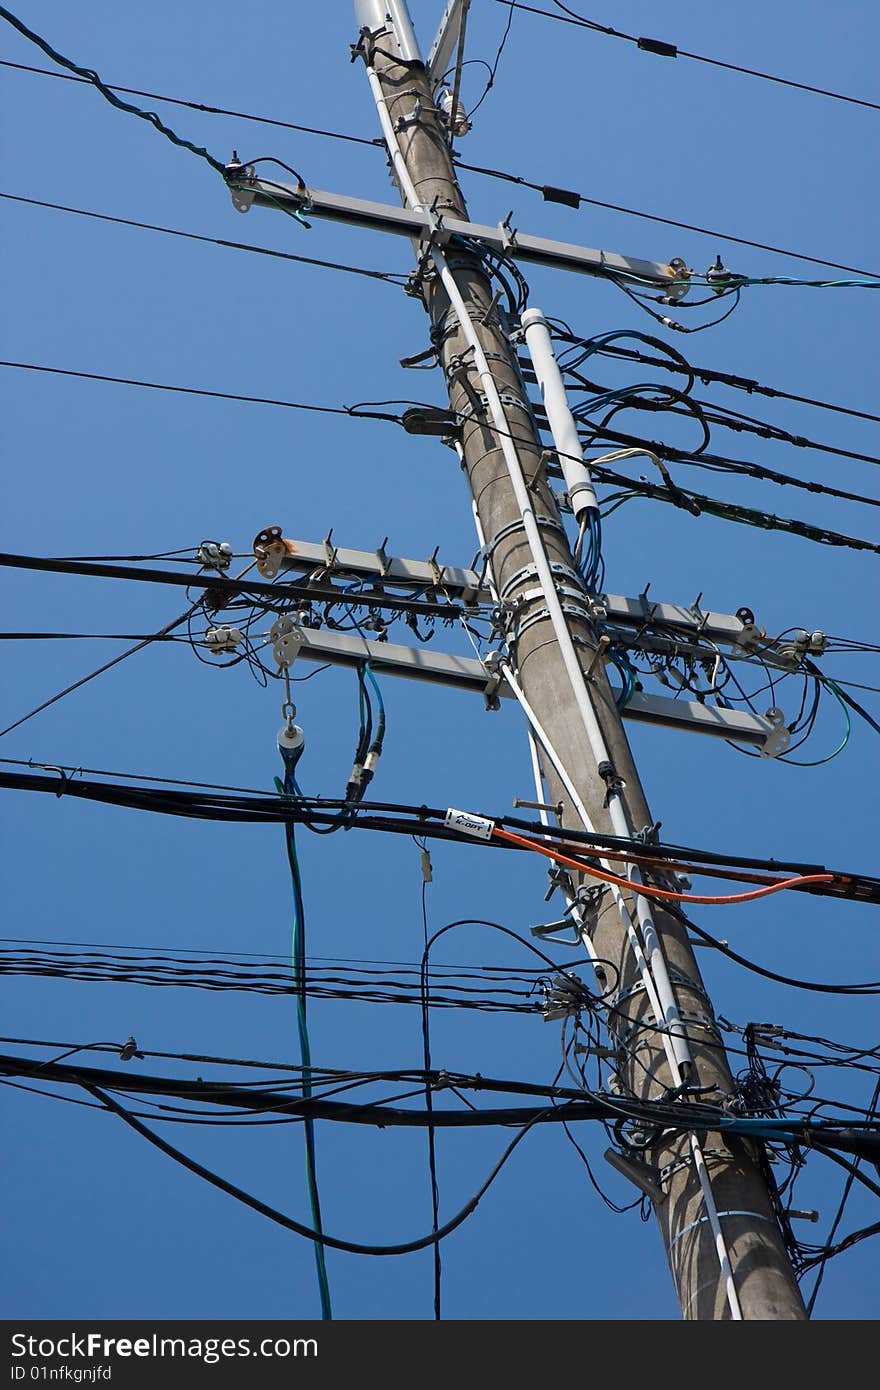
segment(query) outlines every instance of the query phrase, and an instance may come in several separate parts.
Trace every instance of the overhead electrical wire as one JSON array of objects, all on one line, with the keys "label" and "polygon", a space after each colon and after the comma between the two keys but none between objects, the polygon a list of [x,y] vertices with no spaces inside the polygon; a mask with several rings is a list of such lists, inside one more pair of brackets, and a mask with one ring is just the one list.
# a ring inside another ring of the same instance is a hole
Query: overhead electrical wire
[{"label": "overhead electrical wire", "polygon": [[0,191],[0,199],[66,213],[104,222],[163,234],[191,241],[205,243],[315,267],[338,271],[401,286],[406,283],[407,276],[401,273],[379,271],[263,247],[257,245],[208,236],[155,224],[147,223]]},{"label": "overhead electrical wire", "polygon": [[749,971],[772,981],[809,992],[847,996],[860,995],[874,995],[880,993],[880,982],[844,983],[831,983],[823,981],[808,981],[781,973],[760,965],[736,951],[727,944],[714,936],[685,915],[679,903],[667,902],[666,910],[679,919],[688,930],[725,956]]},{"label": "overhead electrical wire", "polygon": [[[87,781],[56,766],[52,777],[0,771],[0,788],[66,796],[147,811],[198,819],[257,824],[278,824],[288,820],[313,825],[338,826],[343,812],[348,828],[380,830],[410,836],[414,834],[487,848],[494,840],[476,840],[446,826],[444,810],[325,798],[215,795]],[[868,901],[880,901],[880,880],[861,875],[834,873],[819,866],[795,866],[789,878],[762,877],[738,872],[745,861],[695,851],[686,867],[699,874],[701,858],[712,876],[722,876],[761,884],[760,896],[783,889]],[[585,845],[606,858],[621,858],[642,864],[681,868],[681,851],[634,841],[540,825],[500,816],[489,824],[542,835],[541,853],[548,848],[548,841],[561,837],[566,848],[579,850]],[[767,866],[784,872],[786,868],[775,861]],[[588,873],[589,866],[578,862],[576,868]],[[503,836],[494,836],[501,849]],[[531,850],[536,842],[528,841],[525,846]]]},{"label": "overhead electrical wire", "polygon": [[156,113],[145,111],[122,100],[106,85],[95,71],[80,66],[53,48],[46,40],[26,26],[21,20],[5,7],[0,6],[0,17],[37,46],[52,59],[80,78],[92,84],[109,103],[125,113],[132,114],[146,121],[174,144],[191,152],[205,161],[216,171],[225,177],[225,166],[205,149],[181,137],[163,123]]},{"label": "overhead electrical wire", "polygon": [[[218,957],[182,958],[167,950],[150,955],[110,949],[82,951],[38,946],[0,947],[0,976],[54,979],[88,983],[104,983],[193,990],[292,996],[304,992],[307,998],[385,1004],[421,1005],[418,968],[310,965],[304,986],[291,979],[290,968],[279,961],[245,962]],[[539,982],[520,971],[467,971],[450,969],[438,969],[431,977],[430,1007],[529,1016],[539,1013],[542,1007]]]},{"label": "overhead electrical wire", "polygon": [[[352,134],[298,124],[274,118],[143,90],[106,82],[106,87],[112,92],[136,96],[197,111],[204,114],[220,115],[305,134],[327,138],[377,149],[384,145],[380,137],[370,139]],[[32,74],[84,85],[94,85],[89,78],[44,69],[0,59],[0,66]]]},{"label": "overhead electrical wire", "polygon": [[455,161],[457,168],[503,182],[525,188],[541,194],[545,202],[556,203],[576,208],[581,204],[600,208],[640,219],[759,250],[836,270],[875,278],[875,272],[843,263],[836,262],[791,249],[735,235],[726,231],[708,228],[600,199],[572,190],[534,181],[523,176],[492,168],[468,163],[457,157]]},{"label": "overhead electrical wire", "polygon": [[[680,506],[686,498],[686,509],[693,511],[695,506],[725,520],[785,532],[827,545],[880,553],[880,545],[792,518],[788,518],[712,498],[692,490],[678,489],[673,493],[667,488],[628,478],[592,461],[591,468],[597,478],[622,485],[643,496]],[[403,417],[356,407],[338,407],[243,395],[80,371],[37,364],[0,360],[0,366],[75,378],[125,385],[193,396],[281,407],[295,410],[360,419],[376,419],[398,424],[403,424]],[[518,436],[509,433],[510,439],[519,440]],[[496,433],[503,433],[493,425]]]},{"label": "overhead electrical wire", "polygon": [[[193,575],[172,570],[150,569],[60,558],[22,556],[0,551],[0,568],[15,568],[44,572],[103,578],[205,590],[208,610],[216,612],[233,606],[232,599],[242,596],[249,601],[271,610],[292,599],[336,604],[346,602],[345,592],[331,584],[313,580],[311,575],[301,576],[292,571],[290,580],[280,578],[274,582],[251,579],[245,574],[233,579],[214,572]],[[460,616],[462,607],[449,601],[387,592],[360,590],[356,599],[347,600],[352,605],[373,606],[431,617],[453,620]]]},{"label": "overhead electrical wire", "polygon": [[174,628],[182,626],[198,605],[194,603],[183,613],[155,633],[138,641],[135,645],[63,689],[0,730],[0,737],[5,736],[35,716],[99,676],[148,646],[155,641],[161,641],[169,635]]},{"label": "overhead electrical wire", "polygon": [[[503,1082],[485,1088],[537,1095],[549,1095],[557,1104],[537,1107],[515,1106],[435,1110],[432,1122],[449,1129],[544,1124],[560,1124],[564,1120],[632,1120],[677,1132],[708,1128],[745,1137],[782,1141],[790,1138],[838,1153],[860,1155],[875,1161],[880,1152],[880,1128],[873,1119],[821,1118],[800,1114],[767,1118],[740,1115],[697,1098],[644,1100],[593,1091],[539,1087]],[[297,1096],[270,1089],[106,1070],[5,1055],[0,1058],[0,1075],[25,1078],[37,1067],[44,1081],[131,1094],[158,1095],[264,1113],[275,1112],[313,1116],[332,1123],[424,1129],[429,1120],[424,1109],[399,1109],[384,1103],[355,1103]],[[456,1080],[456,1084],[484,1090],[480,1075]],[[314,1236],[333,1247],[333,1238]]]},{"label": "overhead electrical wire", "polygon": [[513,9],[509,10],[506,26],[493,61],[489,66],[489,75],[483,92],[473,107],[468,110],[467,115],[469,121],[485,101],[493,87],[498,70],[511,30],[513,19]]},{"label": "overhead electrical wire", "polygon": [[683,902],[714,906],[731,905],[757,900],[780,891],[809,884],[830,883],[833,876],[824,874],[799,876],[789,880],[780,881],[742,894],[718,896],[702,896],[679,892],[644,883],[635,884],[629,879],[610,874],[594,865],[586,864],[581,860],[576,860],[545,844],[531,840],[495,825],[492,834],[520,848],[541,854],[560,864],[638,894],[665,902]]},{"label": "overhead electrical wire", "polygon": [[[817,1274],[807,1306],[807,1316],[811,1317],[827,1267],[828,1253],[833,1247],[833,1243],[844,1214],[845,1209],[853,1184],[857,1177],[857,1172],[853,1171],[848,1174],[841,1196],[825,1245],[825,1254],[818,1264]],[[880,1079],[878,1079],[873,1095],[869,1113],[874,1114],[880,1099]],[[854,1167],[857,1169],[861,1160],[857,1158]]]},{"label": "overhead electrical wire", "polygon": [[[595,480],[614,484],[626,490],[629,496],[640,496],[670,504],[697,516],[704,512],[726,521],[794,535],[821,544],[880,554],[880,545],[793,518],[781,517],[772,513],[715,498],[692,490],[670,485],[671,479],[662,485],[652,484],[643,478],[635,480],[611,469],[600,459],[589,459],[589,469]],[[534,446],[533,438],[521,436],[493,425],[493,431],[517,442]],[[560,477],[560,467],[551,463],[547,471]],[[582,456],[564,455],[581,462]]]},{"label": "overhead electrical wire", "polygon": [[[554,320],[553,333],[558,340],[569,345],[560,356],[560,368],[564,376],[571,378],[577,388],[592,392],[592,398],[600,408],[602,394],[609,396],[609,403],[618,397],[643,410],[660,410],[679,415],[689,414],[705,428],[714,423],[727,429],[859,461],[880,464],[880,456],[847,450],[797,434],[723,405],[693,397],[692,389],[700,370],[694,367],[671,345],[651,335],[629,329],[605,333],[581,340]],[[687,384],[678,392],[667,386],[635,384],[609,390],[599,386],[583,373],[583,364],[597,353],[618,360],[641,360],[687,376]],[[659,359],[620,347],[622,340],[636,341],[652,347],[663,355]],[[520,358],[524,379],[531,383],[536,379],[530,362]],[[660,394],[656,398],[643,397],[648,389]]]},{"label": "overhead electrical wire", "polygon": [[[90,1091],[101,1103],[111,1109],[153,1143],[157,1143],[160,1148],[164,1148],[165,1152],[185,1163],[196,1171],[200,1171],[200,1175],[215,1183],[215,1185],[224,1187],[228,1191],[244,1200],[249,1200],[246,1195],[232,1190],[231,1186],[220,1179],[204,1170],[199,1170],[193,1167],[192,1161],[187,1159],[177,1151],[173,1151],[170,1146],[166,1145],[154,1135],[145,1129],[135,1118],[116,1102],[104,1094],[94,1086],[87,1084],[86,1089]],[[192,151],[205,157],[216,167],[223,168],[208,155],[206,151],[192,145],[188,142],[179,140],[175,135],[164,127],[152,113],[146,113],[122,104],[123,108],[149,120],[169,138],[174,139],[176,143],[181,144]],[[761,896],[765,893],[774,891],[786,887],[802,886],[807,882],[813,881],[810,876],[806,876],[797,883],[780,883],[765,887],[754,893],[739,895],[741,900],[745,900],[752,897]],[[532,1124],[537,1122],[539,1118],[543,1118],[540,1112],[539,1113],[529,1117],[526,1121],[524,1128],[520,1130],[512,1146],[508,1149],[508,1153],[512,1151],[512,1147],[522,1138]],[[777,1125],[776,1129],[766,1128],[763,1131],[756,1129],[747,1132],[760,1133],[765,1133],[773,1137],[779,1138],[780,1134],[786,1132]],[[317,1223],[317,1229],[310,1233],[313,1239],[317,1240],[322,1246],[324,1243],[333,1244],[332,1239],[325,1242],[320,1227],[320,1219]],[[667,894],[677,901],[707,901],[706,899],[700,899],[679,894]],[[95,84],[99,86],[106,96],[106,91],[96,74],[88,73],[89,80],[94,80]],[[827,1152],[828,1147],[820,1138],[816,1145],[823,1152]],[[821,879],[824,883],[830,883],[832,877],[828,875],[811,876]],[[69,61],[61,58],[39,40],[37,39],[53,56],[59,57],[59,61],[67,62],[70,67]],[[434,1231],[432,1238],[435,1244],[440,1238],[442,1232]],[[6,18],[10,18],[8,11],[0,9],[0,15]],[[612,877],[611,881],[623,882],[626,886],[631,886],[627,880],[617,880]],[[835,1161],[843,1162],[843,1166],[850,1168],[854,1167],[835,1157]],[[368,1251],[364,1249],[364,1253],[380,1253],[376,1248]],[[861,1153],[861,1150],[850,1147],[847,1151]],[[667,500],[676,501],[676,505],[680,505],[675,496],[671,496]],[[22,29],[29,37],[35,37],[29,31]],[[668,490],[671,495],[673,492],[672,485],[670,481]],[[392,1253],[392,1249],[386,1249],[380,1252],[383,1253]],[[847,1139],[846,1144],[842,1145],[846,1150],[846,1145],[854,1141]],[[12,21],[17,23],[17,27],[22,28],[21,24],[16,22],[13,15]],[[340,1245],[340,1248],[356,1248],[352,1246],[344,1246]],[[529,845],[530,848],[541,848],[537,845]],[[300,1234],[306,1234],[305,1229],[300,1229]],[[710,900],[709,901],[730,901],[730,899],[722,900]],[[264,1209],[264,1214],[270,1214],[270,1211]],[[581,868],[586,868],[589,872],[587,866],[577,865]],[[501,831],[501,835],[508,834],[508,832]],[[3,364],[6,365],[25,365],[23,364]],[[394,1250],[393,1253],[402,1253],[398,1250]],[[80,69],[75,69],[79,72],[87,71]],[[294,1228],[289,1221],[285,1223]],[[445,1233],[448,1229],[448,1222],[444,1231]],[[663,894],[666,890],[658,890]],[[252,1200],[249,1204],[256,1205]],[[677,495],[680,497],[684,494],[678,493]],[[285,1225],[283,1217],[281,1223]],[[135,384],[147,384],[145,383],[132,383]],[[577,863],[570,860],[569,863]],[[687,56],[698,56],[696,55],[684,55]],[[511,1124],[512,1121],[505,1121]],[[276,1212],[275,1217],[279,1216]]]},{"label": "overhead electrical wire", "polygon": [[[865,1048],[797,1032],[777,1025],[749,1024],[741,1027],[719,1017],[718,1024],[724,1031],[749,1036],[778,1055],[808,1062],[811,1067],[835,1067],[877,1076],[878,1065],[869,1065],[863,1060],[869,1058],[880,1065],[880,1050],[876,1046]],[[474,1076],[459,1076],[446,1071],[402,1069],[366,1072],[320,1067],[311,1068],[317,1084],[335,1088],[326,1094],[338,1093],[342,1083],[399,1083],[405,1081],[422,1081],[437,1089],[443,1089],[447,1079],[457,1088],[544,1096],[549,1099],[578,1099],[584,1094],[581,1079],[574,1091],[559,1087],[556,1081],[547,1086]],[[291,1075],[290,1089],[295,1090],[302,1066],[289,1063],[202,1054],[159,1051],[136,1047],[132,1037],[124,1043],[89,1043],[2,1036],[0,1043],[74,1052],[93,1051],[130,1059],[156,1058],[206,1065],[254,1069]],[[429,965],[424,956],[422,964],[406,963],[418,976],[426,969],[431,978],[441,977],[445,970],[455,971],[474,967]],[[572,964],[556,966],[541,954],[541,966],[531,968],[541,977],[545,961],[556,976],[569,974]],[[826,1052],[789,1046],[785,1040],[810,1043]],[[727,1051],[748,1058],[749,1051],[728,1042]],[[507,971],[508,967],[479,966],[487,975]],[[481,925],[500,925],[465,920],[448,926]],[[515,937],[524,946],[533,945],[526,937]],[[864,1113],[870,1117],[874,1107],[869,1104]],[[250,1083],[266,1088],[269,1082]],[[287,963],[279,956],[278,965]],[[403,963],[383,962],[389,966]],[[573,964],[587,964],[587,959]],[[25,943],[55,945],[59,943]]]},{"label": "overhead electrical wire", "polygon": [[[662,343],[664,357],[658,357],[603,341],[605,334],[592,339],[584,339],[573,332],[567,325],[561,328],[554,321],[554,337],[576,346],[588,343],[596,344],[595,350],[604,355],[662,368],[671,372],[687,375],[692,382],[697,379],[706,384],[715,383],[753,394],[789,401],[875,423],[880,423],[880,416],[816,398],[794,394],[779,388],[769,386],[756,380],[724,372],[701,365],[692,365],[666,343]],[[629,331],[626,336],[635,338],[640,337],[657,347],[663,341]]]},{"label": "overhead electrical wire", "polygon": [[89,380],[107,382],[194,396],[281,407],[293,410],[355,418],[385,419],[394,423],[401,423],[401,417],[378,414],[356,408],[295,402],[274,398],[267,398],[174,385],[86,372],[37,364],[0,360],[1,366]]},{"label": "overhead electrical wire", "polygon": [[[680,221],[649,212],[598,199],[575,191],[537,182],[513,173],[464,162],[456,156],[455,161],[458,168],[486,177],[521,186],[542,194],[545,201],[576,207],[583,203],[663,225],[669,226],[828,268],[858,275],[876,275],[872,271],[736,235],[729,232]],[[113,84],[105,84],[114,91],[188,108],[205,113],[229,116],[278,128],[355,144],[378,150],[385,149],[382,138],[367,139],[348,133],[295,124],[290,122]],[[87,79],[0,59],[0,66],[32,74],[88,85]]]},{"label": "overhead electrical wire", "polygon": [[[426,1074],[424,1093],[426,1113],[430,1119],[426,1127],[428,1163],[428,1177],[431,1200],[432,1231],[436,1234],[440,1226],[440,1199],[438,1178],[435,1127],[430,1121],[433,1111],[433,1089],[426,1079],[432,1067],[430,1019],[430,1010],[433,1003],[430,992],[430,973],[428,968],[429,940],[427,894],[428,884],[434,880],[430,854],[425,839],[414,836],[413,841],[420,851],[421,881],[420,901],[424,950],[419,973],[419,995],[423,1066]],[[439,1244],[433,1247],[433,1309],[435,1322],[442,1319],[442,1261]]]},{"label": "overhead electrical wire", "polygon": [[620,410],[633,409],[663,409],[663,405],[654,406],[633,396],[632,391],[623,391],[621,400],[612,412],[594,427],[588,424],[589,436],[583,441],[588,444],[598,441],[607,441],[629,447],[644,447],[668,461],[712,471],[754,478],[818,495],[824,495],[874,507],[880,506],[880,498],[858,493],[788,474],[748,460],[736,459],[713,453],[686,450],[617,430],[609,429],[605,421]]},{"label": "overhead electrical wire", "polygon": [[551,0],[562,13],[556,13],[526,4],[519,0],[495,0],[499,4],[610,37],[624,40],[651,54],[672,59],[679,57],[760,79],[778,85],[807,92],[852,105],[880,111],[880,104],[864,99],[689,51],[669,42],[625,33],[583,16],[557,0]]}]

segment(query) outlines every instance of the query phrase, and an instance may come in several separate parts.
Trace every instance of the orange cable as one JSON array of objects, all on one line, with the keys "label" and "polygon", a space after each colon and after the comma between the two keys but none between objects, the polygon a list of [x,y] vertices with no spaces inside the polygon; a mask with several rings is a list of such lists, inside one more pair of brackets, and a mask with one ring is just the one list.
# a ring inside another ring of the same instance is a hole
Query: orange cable
[{"label": "orange cable", "polygon": [[640,885],[562,854],[544,845],[495,826],[492,835],[523,848],[543,855],[562,865],[641,895],[661,900],[704,905],[731,905],[759,899],[782,890],[809,884],[833,882],[834,875],[828,873],[799,876],[779,881],[743,894],[724,896],[703,896],[684,894],[647,885]]}]

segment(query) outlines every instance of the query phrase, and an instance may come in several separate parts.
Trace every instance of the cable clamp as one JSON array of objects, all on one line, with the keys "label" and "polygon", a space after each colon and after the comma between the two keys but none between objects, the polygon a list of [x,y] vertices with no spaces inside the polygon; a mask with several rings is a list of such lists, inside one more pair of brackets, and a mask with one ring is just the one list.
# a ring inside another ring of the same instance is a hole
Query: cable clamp
[{"label": "cable clamp", "polygon": [[[671,1035],[674,1030],[663,1022],[643,1018],[634,1020],[626,1027],[614,1030],[619,1046],[625,1049],[636,1034],[648,1031]],[[677,1008],[677,1020],[689,1027],[701,1028],[720,1036],[720,1031],[713,1017],[707,1013]],[[685,1032],[688,1041],[692,1041],[686,1027]],[[635,988],[632,993],[639,993]]]},{"label": "cable clamp", "polygon": [[[490,541],[486,542],[483,548],[483,553],[486,558],[490,558],[499,544],[510,536],[524,528],[524,521],[520,518],[502,527]],[[542,514],[535,514],[534,519],[538,526],[552,529],[560,534],[564,534],[564,530],[558,519]]]},{"label": "cable clamp", "polygon": [[[530,563],[515,572],[505,583],[501,591],[501,597],[505,598],[509,596],[511,590],[526,579],[537,577],[538,572],[536,563]],[[549,568],[552,576],[560,576],[570,580],[578,585],[580,581],[577,572],[565,563],[557,561],[549,561]],[[578,595],[582,591],[578,589]]]},{"label": "cable clamp", "polygon": [[433,251],[441,238],[442,225],[442,216],[436,212],[436,198],[430,209],[425,209],[424,214],[429,231],[427,238],[424,242],[420,242],[420,252],[417,267],[408,278],[404,288],[406,294],[411,297],[420,297],[425,280],[437,274],[432,264]]},{"label": "cable clamp", "polygon": [[252,186],[255,181],[255,168],[251,165],[245,166],[238,162],[237,153],[233,151],[232,160],[225,166],[224,174],[234,208],[241,214],[249,213],[255,199],[256,189]]},{"label": "cable clamp", "polygon": [[[677,1172],[694,1167],[690,1152],[686,1155],[678,1158],[660,1168],[659,1173],[659,1183],[665,1192],[668,1188],[669,1179]],[[714,1147],[702,1149],[703,1156],[707,1163],[710,1159],[714,1159],[721,1163],[728,1163],[731,1158],[730,1150]]]},{"label": "cable clamp", "polygon": [[[582,609],[585,616],[589,614],[589,607],[585,600],[583,590],[574,588],[569,585],[558,584],[554,586],[558,594],[572,600]],[[539,588],[525,591],[517,595],[513,602],[520,607],[524,606],[531,602],[544,597],[544,589]]]},{"label": "cable clamp", "polygon": [[[515,629],[512,639],[513,643],[520,640],[528,629],[536,623],[551,619],[549,610],[546,606],[533,612],[521,620],[514,618],[514,625]],[[564,601],[559,605],[564,615],[574,620],[582,622],[587,621],[587,616],[582,605],[575,606],[570,602]],[[595,649],[577,634],[571,634],[573,643],[584,647],[591,652]]]}]

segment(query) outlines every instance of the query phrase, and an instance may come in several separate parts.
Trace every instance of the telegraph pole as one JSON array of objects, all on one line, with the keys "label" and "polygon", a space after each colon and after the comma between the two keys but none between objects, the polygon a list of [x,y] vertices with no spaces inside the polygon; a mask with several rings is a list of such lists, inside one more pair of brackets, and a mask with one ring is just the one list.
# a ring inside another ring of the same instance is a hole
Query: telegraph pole
[{"label": "telegraph pole", "polygon": [[[431,321],[432,340],[448,386],[450,407],[464,422],[460,453],[497,591],[515,614],[508,637],[515,680],[542,752],[549,801],[562,803],[561,824],[611,834],[650,834],[652,819],[601,658],[598,635],[587,605],[564,603],[563,588],[579,583],[571,549],[548,480],[544,456],[506,321],[479,255],[444,236],[443,217],[467,219],[450,152],[449,119],[438,107],[426,67],[420,56],[404,0],[355,0],[359,42],[403,203],[432,213],[434,230],[419,246],[417,285]],[[759,1153],[747,1143],[715,1133],[678,1137],[642,1135],[641,1157],[631,1171],[650,1176],[655,1211],[684,1319],[800,1320],[807,1316],[779,1228]],[[690,1085],[728,1095],[734,1087],[712,1010],[683,924],[648,898],[628,892],[604,895],[595,922],[583,920],[583,937],[598,959],[599,980],[617,1001],[612,1023],[622,1087],[642,1099],[653,1100]]]}]

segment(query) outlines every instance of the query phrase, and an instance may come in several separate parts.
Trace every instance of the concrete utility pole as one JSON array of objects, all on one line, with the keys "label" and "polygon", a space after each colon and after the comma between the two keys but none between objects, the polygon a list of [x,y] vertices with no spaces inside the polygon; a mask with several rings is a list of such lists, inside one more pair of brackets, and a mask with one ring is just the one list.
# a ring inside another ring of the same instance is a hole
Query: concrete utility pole
[{"label": "concrete utility pole", "polygon": [[[597,647],[597,633],[587,614],[560,602],[559,587],[579,584],[575,563],[546,474],[540,444],[504,316],[479,257],[462,244],[444,244],[442,217],[467,218],[450,154],[447,118],[439,111],[403,0],[354,0],[360,44],[398,187],[405,204],[433,210],[440,221],[429,243],[420,245],[419,280],[451,406],[465,421],[461,457],[499,594],[518,605],[509,638],[514,670],[524,698],[565,776],[544,756],[549,800],[563,802],[562,824],[612,834],[639,833],[653,822]],[[763,1175],[748,1144],[714,1133],[663,1139],[644,1150],[645,1169],[664,1190],[651,1197],[683,1314],[688,1319],[798,1320],[806,1315]],[[728,1093],[734,1084],[684,925],[643,896],[606,893],[589,938],[617,1000],[614,1026],[620,1082],[640,1099],[656,1099],[685,1083]]]}]

